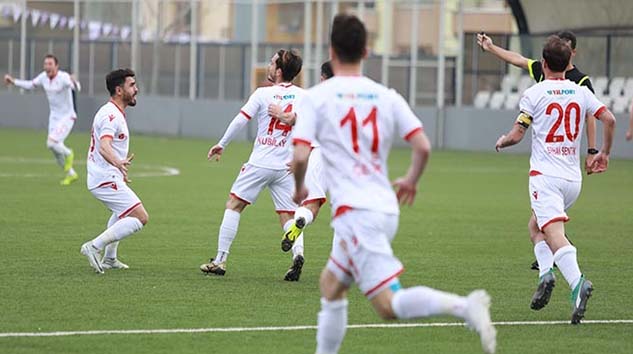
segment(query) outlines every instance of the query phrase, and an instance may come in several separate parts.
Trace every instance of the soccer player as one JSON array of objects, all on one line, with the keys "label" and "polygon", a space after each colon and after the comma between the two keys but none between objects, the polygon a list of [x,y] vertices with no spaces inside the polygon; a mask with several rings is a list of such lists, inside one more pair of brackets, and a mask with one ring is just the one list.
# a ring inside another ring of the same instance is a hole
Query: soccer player
[{"label": "soccer player", "polygon": [[[304,94],[304,90],[292,84],[292,80],[300,73],[302,65],[302,59],[295,51],[282,49],[273,55],[269,64],[267,78],[274,86],[257,88],[230,124],[220,141],[209,150],[207,159],[219,161],[226,147],[253,117],[257,121],[258,131],[250,158],[243,166],[231,189],[218,236],[218,249],[216,257],[200,266],[201,272],[223,276],[226,272],[226,263],[231,245],[237,233],[241,214],[247,206],[254,203],[262,190],[268,187],[284,232],[294,223],[293,215],[297,205],[291,200],[294,183],[287,165],[291,158],[288,140],[293,126],[284,123],[278,119],[269,115],[268,108],[272,102],[282,106],[284,111],[291,112],[296,101]],[[298,281],[304,261],[303,243],[300,239],[293,247],[293,263],[283,279],[289,281]]]},{"label": "soccer player", "polygon": [[[91,140],[87,161],[87,186],[90,192],[112,212],[107,224],[107,229],[94,239],[83,244],[81,248],[81,253],[86,256],[91,267],[98,273],[102,273],[108,269],[129,269],[127,265],[117,259],[118,242],[142,229],[148,222],[148,214],[139,198],[128,186],[128,169],[134,157],[129,151],[130,136],[125,113],[126,107],[135,107],[138,90],[136,84],[135,73],[129,69],[119,69],[111,72],[106,76],[106,86],[111,96],[110,100],[99,109],[95,115],[91,133]],[[105,251],[103,259],[99,259],[101,251]]]},{"label": "soccer player", "polygon": [[556,36],[549,36],[542,51],[545,80],[524,91],[520,104],[520,113],[511,131],[506,135],[502,135],[495,144],[497,150],[520,143],[527,130],[532,125],[532,151],[530,160],[529,187],[531,206],[541,237],[535,244],[534,249],[540,269],[539,284],[531,302],[531,309],[540,310],[548,303],[555,283],[553,268],[554,261],[572,290],[571,297],[573,307],[571,323],[578,324],[584,316],[588,300],[593,290],[593,284],[582,275],[577,262],[576,248],[565,237],[564,223],[568,221],[567,211],[574,203],[580,194],[582,175],[579,165],[579,154],[584,118],[588,113],[603,122],[603,145],[600,152],[594,156],[590,166],[591,172],[603,172],[607,169],[615,124],[614,116],[588,89],[565,79],[565,72],[572,54],[571,49],[564,40]]},{"label": "soccer player", "polygon": [[[293,142],[295,146],[293,164],[295,180],[295,201],[304,200],[308,194],[304,181],[312,142],[319,141],[332,205],[334,236],[330,258],[321,275],[321,310],[318,316],[317,354],[337,353],[343,340],[347,324],[347,291],[354,281],[383,319],[409,319],[440,315],[450,315],[467,320],[467,324],[479,333],[484,350],[489,353],[495,352],[496,332],[491,322],[489,312],[490,298],[484,290],[478,290],[465,297],[421,286],[403,289],[397,277],[403,272],[403,265],[393,254],[391,243],[398,227],[399,203],[410,204],[414,201],[418,181],[429,158],[431,146],[420,122],[401,95],[361,75],[361,60],[366,56],[367,31],[358,17],[338,14],[334,19],[331,32],[330,53],[335,76],[310,89],[299,103]],[[412,160],[407,175],[392,182],[397,190],[395,194],[388,179],[387,160],[394,134],[398,134],[412,145]]]},{"label": "soccer player", "polygon": [[[292,248],[296,241],[303,242],[303,229],[309,225],[315,220],[322,205],[326,202],[325,185],[325,176],[323,172],[321,153],[318,144],[313,143],[311,153],[309,159],[306,177],[306,183],[310,192],[306,200],[302,201],[300,207],[295,211],[294,218],[294,222],[284,234],[282,238],[282,249],[285,253]],[[284,112],[281,106],[275,104],[271,104],[268,110],[270,115],[280,120],[286,124],[294,125],[296,121],[296,112]],[[321,82],[330,78],[334,75],[332,69],[330,61],[322,63],[320,75]]]},{"label": "soccer player", "polygon": [[57,57],[51,54],[47,54],[44,59],[43,67],[44,71],[31,80],[22,80],[13,78],[10,74],[5,75],[4,80],[7,85],[14,85],[23,89],[30,90],[41,88],[45,91],[49,104],[49,119],[47,143],[47,147],[53,154],[57,162],[63,169],[67,176],[59,183],[64,186],[69,185],[79,178],[73,167],[74,152],[63,143],[70,133],[72,129],[77,116],[74,107],[72,91],[80,91],[80,84],[71,75],[59,69]]},{"label": "soccer player", "polygon": [[[493,43],[491,38],[481,32],[477,36],[477,40],[482,49],[491,53],[506,62],[529,71],[530,77],[538,83],[544,80],[544,76],[542,64],[539,60],[528,59],[517,53],[502,48],[497,46]],[[569,31],[561,31],[556,35],[562,39],[571,47],[572,53],[569,64],[565,72],[565,78],[587,88],[593,93],[594,91],[589,77],[580,71],[573,63],[573,59],[576,54],[576,48],[577,40],[575,34]],[[594,116],[587,116],[587,133],[588,145],[587,156],[585,160],[585,169],[588,174],[592,174],[589,164],[595,154],[599,152],[596,148],[596,124]],[[529,221],[528,227],[532,241],[535,243],[543,237],[540,233],[533,217]],[[534,261],[531,266],[532,269],[539,270],[537,261]]]}]

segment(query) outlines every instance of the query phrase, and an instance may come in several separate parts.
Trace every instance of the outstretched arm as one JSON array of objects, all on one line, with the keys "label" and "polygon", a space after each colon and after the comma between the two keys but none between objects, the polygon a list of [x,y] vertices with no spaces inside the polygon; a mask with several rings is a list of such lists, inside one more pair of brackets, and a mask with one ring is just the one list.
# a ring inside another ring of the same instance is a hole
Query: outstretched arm
[{"label": "outstretched arm", "polygon": [[521,54],[507,50],[498,46],[493,43],[492,39],[485,34],[479,33],[481,34],[477,34],[477,42],[480,47],[484,50],[494,55],[500,59],[506,62],[516,66],[527,70],[529,66],[529,59],[522,56]]},{"label": "outstretched arm", "polygon": [[518,117],[516,122],[512,128],[506,135],[502,135],[497,141],[495,147],[495,148],[498,153],[501,149],[518,144],[523,138],[527,129],[531,123],[532,119],[526,114],[522,112]]},{"label": "outstretched arm", "polygon": [[247,124],[249,120],[244,114],[245,113],[240,112],[233,120],[229,125],[226,130],[223,136],[218,143],[211,148],[208,153],[208,161],[215,157],[216,161],[219,161],[223,151],[228,145]]},{"label": "outstretched arm", "polygon": [[4,78],[6,86],[7,85],[14,85],[23,89],[30,90],[31,90],[37,87],[37,86],[34,81],[35,80],[22,80],[13,78],[10,74],[6,74]]}]

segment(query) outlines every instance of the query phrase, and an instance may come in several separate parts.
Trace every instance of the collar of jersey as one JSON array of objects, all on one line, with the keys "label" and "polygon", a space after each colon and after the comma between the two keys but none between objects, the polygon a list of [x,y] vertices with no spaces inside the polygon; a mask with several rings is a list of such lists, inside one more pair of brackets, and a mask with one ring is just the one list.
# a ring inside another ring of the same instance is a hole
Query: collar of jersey
[{"label": "collar of jersey", "polygon": [[108,101],[110,102],[117,107],[117,108],[122,114],[125,119],[126,115],[124,111],[111,99]]}]

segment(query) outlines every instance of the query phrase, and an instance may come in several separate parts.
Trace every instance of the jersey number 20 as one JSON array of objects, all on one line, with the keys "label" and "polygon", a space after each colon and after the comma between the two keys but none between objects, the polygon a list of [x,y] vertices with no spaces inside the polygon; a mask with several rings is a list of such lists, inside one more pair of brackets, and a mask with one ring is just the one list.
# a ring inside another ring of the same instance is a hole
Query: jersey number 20
[{"label": "jersey number 20", "polygon": [[[572,142],[578,137],[580,125],[580,114],[581,110],[579,104],[575,102],[571,102],[564,108],[558,103],[552,103],[546,107],[546,115],[551,115],[556,110],[557,118],[547,135],[545,139],[546,143],[557,143],[565,141],[565,137]],[[564,127],[565,135],[557,134],[557,133],[564,119]],[[573,132],[571,126],[572,112],[574,113],[575,127],[574,125]]]}]

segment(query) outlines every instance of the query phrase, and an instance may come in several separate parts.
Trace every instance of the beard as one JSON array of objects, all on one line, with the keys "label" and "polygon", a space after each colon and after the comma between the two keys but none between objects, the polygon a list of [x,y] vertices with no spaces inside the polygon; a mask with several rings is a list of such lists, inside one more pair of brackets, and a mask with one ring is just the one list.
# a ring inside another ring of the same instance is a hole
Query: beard
[{"label": "beard", "polygon": [[128,106],[134,107],[136,104],[137,103],[135,95],[129,95],[131,96],[124,97],[125,101]]}]

